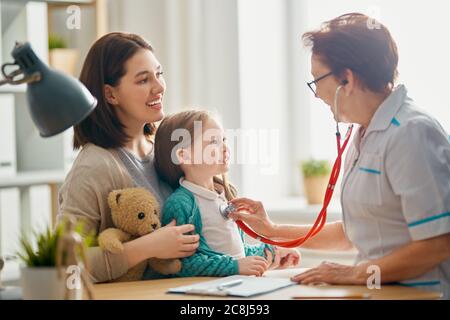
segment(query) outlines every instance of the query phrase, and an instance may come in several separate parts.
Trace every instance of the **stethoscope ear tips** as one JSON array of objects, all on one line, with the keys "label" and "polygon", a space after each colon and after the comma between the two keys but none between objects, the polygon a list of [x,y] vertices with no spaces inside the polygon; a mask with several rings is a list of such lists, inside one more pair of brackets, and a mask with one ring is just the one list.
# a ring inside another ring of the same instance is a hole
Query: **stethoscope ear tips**
[{"label": "stethoscope ear tips", "polygon": [[347,81],[346,79],[342,81],[342,85],[344,85],[348,84],[348,79]]}]

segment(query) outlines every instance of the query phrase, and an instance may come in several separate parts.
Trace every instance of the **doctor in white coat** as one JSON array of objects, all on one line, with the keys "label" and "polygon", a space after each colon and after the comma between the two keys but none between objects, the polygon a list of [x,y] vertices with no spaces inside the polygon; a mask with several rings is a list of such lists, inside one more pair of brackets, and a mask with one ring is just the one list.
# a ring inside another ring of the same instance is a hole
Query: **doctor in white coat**
[{"label": "doctor in white coat", "polygon": [[[330,249],[340,250],[356,248],[359,254],[354,267],[326,262],[292,279],[302,283],[324,282],[332,284],[366,284],[372,265],[380,269],[381,283],[393,283],[441,292],[443,298],[450,299],[450,145],[447,134],[437,121],[416,105],[403,85],[394,86],[398,61],[397,47],[388,30],[381,23],[379,29],[368,27],[368,17],[361,14],[347,14],[324,23],[321,29],[304,34],[303,38],[307,46],[312,47],[311,72],[315,80],[308,84],[316,96],[328,104],[337,122],[359,124],[344,162],[344,177],[341,188],[342,221],[327,224],[319,234],[305,243],[304,248]],[[249,212],[233,213],[231,217],[245,222],[255,231],[268,237],[294,239],[306,234],[311,226],[293,225],[275,225],[268,217],[261,202],[241,198],[232,201],[236,206]]]}]

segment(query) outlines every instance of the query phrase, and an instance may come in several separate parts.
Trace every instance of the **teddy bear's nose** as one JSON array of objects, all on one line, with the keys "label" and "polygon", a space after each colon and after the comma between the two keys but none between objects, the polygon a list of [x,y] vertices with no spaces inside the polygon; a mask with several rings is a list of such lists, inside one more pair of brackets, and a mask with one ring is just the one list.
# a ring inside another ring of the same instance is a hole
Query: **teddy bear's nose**
[{"label": "teddy bear's nose", "polygon": [[156,229],[157,228],[157,224],[152,224],[153,229]]}]

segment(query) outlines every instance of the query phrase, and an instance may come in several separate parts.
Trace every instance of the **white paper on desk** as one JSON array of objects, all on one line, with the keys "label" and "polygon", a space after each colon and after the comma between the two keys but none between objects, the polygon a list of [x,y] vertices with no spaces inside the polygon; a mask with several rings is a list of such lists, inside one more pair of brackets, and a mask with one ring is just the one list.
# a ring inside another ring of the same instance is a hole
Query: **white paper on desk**
[{"label": "white paper on desk", "polygon": [[196,284],[174,288],[170,288],[168,292],[173,293],[199,294],[210,295],[224,295],[223,293],[215,290],[219,285],[235,280],[239,279],[243,280],[242,284],[226,289],[225,295],[240,297],[248,297],[270,292],[296,284],[288,279],[282,278],[256,277],[250,276],[235,275],[215,280],[203,282]]},{"label": "white paper on desk", "polygon": [[263,277],[278,278],[284,278],[289,279],[294,276],[310,270],[310,268],[286,268],[288,269],[270,270],[266,271],[263,275]]}]

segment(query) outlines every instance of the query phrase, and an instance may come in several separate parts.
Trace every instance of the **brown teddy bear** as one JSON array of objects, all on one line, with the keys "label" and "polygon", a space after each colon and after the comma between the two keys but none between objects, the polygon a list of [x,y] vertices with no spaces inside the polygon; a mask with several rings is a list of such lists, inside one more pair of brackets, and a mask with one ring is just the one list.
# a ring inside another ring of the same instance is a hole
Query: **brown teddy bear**
[{"label": "brown teddy bear", "polygon": [[[112,219],[116,228],[109,228],[100,233],[98,238],[99,246],[104,250],[114,253],[121,253],[124,249],[123,243],[153,232],[161,226],[160,219],[160,210],[158,202],[150,192],[142,188],[129,188],[112,191],[108,197],[108,203],[111,210]],[[140,280],[146,268],[147,264],[154,270],[162,274],[173,274],[181,271],[181,261],[178,259],[162,259],[152,258],[147,261],[142,262],[132,268],[124,275],[114,281],[127,281]]]}]

